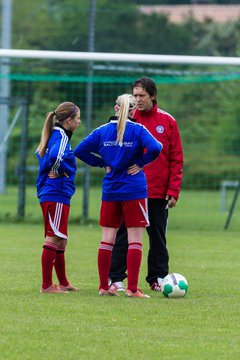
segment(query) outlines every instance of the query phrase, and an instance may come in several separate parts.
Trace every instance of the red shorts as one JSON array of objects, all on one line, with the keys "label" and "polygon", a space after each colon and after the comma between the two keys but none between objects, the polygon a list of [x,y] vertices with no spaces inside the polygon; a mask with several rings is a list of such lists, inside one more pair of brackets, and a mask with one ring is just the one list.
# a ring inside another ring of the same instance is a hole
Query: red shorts
[{"label": "red shorts", "polygon": [[66,204],[55,202],[42,202],[41,205],[43,216],[45,228],[45,237],[48,236],[50,237],[57,236],[64,239],[68,239],[68,221],[70,206]]},{"label": "red shorts", "polygon": [[126,228],[133,227],[145,227],[149,226],[147,199],[136,199],[138,200],[118,201],[109,202],[107,201],[102,201],[101,206],[100,213],[100,217],[99,224],[104,227],[119,228],[124,221]]}]

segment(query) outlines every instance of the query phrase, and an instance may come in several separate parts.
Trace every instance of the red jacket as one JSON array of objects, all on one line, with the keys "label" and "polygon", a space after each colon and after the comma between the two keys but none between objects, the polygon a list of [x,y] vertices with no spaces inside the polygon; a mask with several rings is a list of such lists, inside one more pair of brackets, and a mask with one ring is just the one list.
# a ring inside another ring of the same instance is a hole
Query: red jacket
[{"label": "red jacket", "polygon": [[176,120],[169,114],[157,107],[157,102],[150,111],[146,112],[136,110],[134,116],[137,122],[144,125],[156,139],[163,144],[163,149],[158,158],[143,168],[146,175],[148,186],[148,198],[156,198],[165,199],[166,195],[172,196],[177,199],[179,194],[182,180],[183,154],[180,134]]}]

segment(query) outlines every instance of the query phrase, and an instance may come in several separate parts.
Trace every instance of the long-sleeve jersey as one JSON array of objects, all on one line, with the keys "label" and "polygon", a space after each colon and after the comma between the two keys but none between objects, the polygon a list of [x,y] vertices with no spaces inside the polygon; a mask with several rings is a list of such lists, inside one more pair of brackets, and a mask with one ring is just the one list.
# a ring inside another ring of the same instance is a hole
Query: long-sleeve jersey
[{"label": "long-sleeve jersey", "polygon": [[142,167],[148,164],[158,156],[162,148],[162,144],[157,141],[144,126],[135,123],[129,120],[126,121],[126,126],[122,143],[117,143],[117,122],[116,118],[112,118],[109,123],[103,125],[96,129],[86,138],[80,143],[74,151],[75,156],[89,165],[99,167],[104,167],[108,166],[112,169],[110,173],[105,174],[102,184],[102,200],[107,201],[117,201],[138,199],[147,197],[147,185],[145,175],[142,169],[137,175],[131,175],[127,174],[128,168],[135,164]]},{"label": "long-sleeve jersey", "polygon": [[[69,141],[71,137],[72,132],[66,130],[60,125],[55,126],[49,139],[45,153],[43,157],[36,153],[39,163],[39,170],[37,182],[37,193],[40,203],[44,201],[61,202],[66,204],[70,204],[70,200],[75,191],[75,185],[74,181],[76,172],[76,160]],[[61,176],[54,179],[49,178],[47,174],[51,171]]]},{"label": "long-sleeve jersey", "polygon": [[182,180],[183,154],[180,134],[176,120],[168,113],[158,108],[156,103],[151,110],[147,112],[136,110],[134,116],[137,122],[145,126],[156,139],[161,142],[163,146],[163,150],[155,161],[144,168],[145,173],[148,185],[148,198],[159,198],[164,199],[167,194],[178,199]]}]

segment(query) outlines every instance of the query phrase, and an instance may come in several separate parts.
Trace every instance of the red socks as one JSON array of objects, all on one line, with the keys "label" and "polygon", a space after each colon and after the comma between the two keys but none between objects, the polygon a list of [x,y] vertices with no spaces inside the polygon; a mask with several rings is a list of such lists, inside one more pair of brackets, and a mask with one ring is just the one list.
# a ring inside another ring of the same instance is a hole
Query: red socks
[{"label": "red socks", "polygon": [[[69,283],[66,276],[65,265],[65,250],[59,250],[57,245],[50,243],[46,242],[43,247],[41,262],[42,262],[42,288],[45,289],[52,285],[52,274],[53,266],[55,266],[56,273],[60,284],[66,287]],[[128,247],[127,261],[128,277],[128,289],[134,292],[138,291],[137,290],[138,280],[142,256],[142,244],[137,242],[133,243],[130,243]],[[109,287],[108,282],[108,278],[110,269],[113,245],[113,244],[105,242],[101,242],[99,247],[98,254],[98,269],[100,281],[99,289],[108,290]]]},{"label": "red socks", "polygon": [[[141,262],[142,256],[142,244],[137,242],[129,244],[127,258],[128,280],[128,289],[134,292],[138,291],[137,290],[138,280]],[[98,253],[98,268],[100,283],[99,289],[108,290],[109,286],[108,285],[108,279],[110,268],[112,254],[113,244],[105,242],[101,242]]]},{"label": "red socks", "polygon": [[108,278],[110,269],[111,261],[112,254],[113,244],[101,241],[98,252],[98,269],[100,281],[99,289],[101,289],[108,290],[109,286],[108,285]]},{"label": "red socks", "polygon": [[62,250],[58,249],[56,252],[56,256],[54,264],[55,269],[57,277],[59,281],[59,284],[65,286],[69,285],[69,282],[66,276],[65,261],[65,251],[63,248]]},{"label": "red socks", "polygon": [[57,245],[50,243],[46,242],[43,247],[42,255],[41,259],[42,269],[42,288],[45,289],[52,285],[52,271],[56,256]]},{"label": "red socks", "polygon": [[135,243],[130,243],[128,247],[127,262],[128,282],[128,289],[132,291],[132,292],[136,292],[137,291],[138,279],[140,270],[142,255],[142,245],[141,243],[133,242]]},{"label": "red socks", "polygon": [[45,289],[52,285],[52,277],[53,265],[55,268],[56,274],[60,285],[66,286],[70,283],[69,282],[66,276],[65,263],[65,248],[59,249],[57,244],[52,243],[48,242],[45,242],[42,253],[42,288]]}]

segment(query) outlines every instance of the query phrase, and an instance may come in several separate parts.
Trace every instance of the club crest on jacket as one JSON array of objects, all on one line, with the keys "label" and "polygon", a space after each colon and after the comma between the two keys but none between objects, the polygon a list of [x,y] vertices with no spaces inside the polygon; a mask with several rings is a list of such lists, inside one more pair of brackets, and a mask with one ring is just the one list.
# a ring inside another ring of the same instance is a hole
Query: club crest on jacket
[{"label": "club crest on jacket", "polygon": [[159,125],[159,126],[156,127],[156,131],[159,133],[163,133],[164,131],[164,127]]}]

